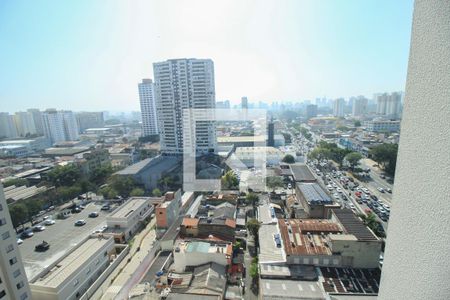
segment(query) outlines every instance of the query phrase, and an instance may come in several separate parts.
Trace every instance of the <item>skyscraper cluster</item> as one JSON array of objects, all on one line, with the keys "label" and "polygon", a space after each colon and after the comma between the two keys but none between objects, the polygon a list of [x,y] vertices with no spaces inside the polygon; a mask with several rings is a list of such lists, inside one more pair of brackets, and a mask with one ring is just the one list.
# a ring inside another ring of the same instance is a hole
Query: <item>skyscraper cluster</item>
[{"label": "skyscraper cluster", "polygon": [[[159,131],[161,150],[164,155],[178,155],[183,153],[183,110],[191,108],[196,109],[210,109],[215,108],[215,95],[214,66],[212,60],[208,59],[173,59],[153,64],[154,78],[154,84],[149,80],[143,80],[139,87],[143,128],[143,135]],[[215,151],[216,139],[215,126],[213,121],[198,121],[196,125],[196,151],[201,154]]]},{"label": "skyscraper cluster", "polygon": [[397,118],[400,116],[401,106],[401,93],[395,92],[394,92],[390,94],[384,93],[380,95],[377,95],[377,114],[391,118]]},{"label": "skyscraper cluster", "polygon": [[44,131],[44,135],[50,140],[52,144],[57,142],[78,140],[79,136],[79,131],[77,121],[75,116],[72,111],[58,111],[55,109],[48,109],[42,113],[42,119]]}]

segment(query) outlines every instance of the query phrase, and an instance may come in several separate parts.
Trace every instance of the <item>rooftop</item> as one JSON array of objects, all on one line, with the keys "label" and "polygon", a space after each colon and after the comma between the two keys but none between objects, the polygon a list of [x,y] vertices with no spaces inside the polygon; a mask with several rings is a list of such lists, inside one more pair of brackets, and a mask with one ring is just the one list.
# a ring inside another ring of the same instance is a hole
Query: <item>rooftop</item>
[{"label": "rooftop", "polygon": [[310,170],[307,165],[303,164],[292,164],[289,166],[292,173],[295,181],[300,182],[305,182],[316,181],[315,177]]},{"label": "rooftop", "polygon": [[297,183],[297,187],[300,191],[304,197],[307,202],[311,205],[332,204],[333,201],[331,199],[321,187],[319,184],[315,183]]},{"label": "rooftop", "polygon": [[82,268],[91,258],[94,255],[105,246],[112,241],[113,237],[107,238],[99,238],[89,238],[75,249],[68,255],[63,258],[51,269],[46,273],[31,282],[31,284],[36,285],[57,288],[68,278],[80,268]]},{"label": "rooftop", "polygon": [[354,235],[359,241],[375,241],[379,240],[371,230],[366,226],[364,224],[361,219],[354,214],[352,210],[348,209],[333,209],[332,212],[337,220],[341,224],[344,229],[345,233]]},{"label": "rooftop", "polygon": [[150,207],[150,199],[146,197],[144,198],[131,198],[123,204],[120,208],[115,211],[109,216],[107,217],[112,218],[125,218],[129,216],[135,211],[142,207],[142,206],[148,204]]},{"label": "rooftop", "polygon": [[152,158],[148,158],[143,160],[115,173],[115,174],[120,175],[135,175],[144,170],[151,167],[154,168],[155,173],[169,171],[180,163],[180,159],[172,157],[162,156],[161,155]]},{"label": "rooftop", "polygon": [[218,243],[214,242],[196,241],[180,241],[177,245],[175,249],[176,253],[178,250],[183,253],[199,252],[204,253],[222,253],[226,255],[232,255],[232,247],[231,243],[224,242]]},{"label": "rooftop", "polygon": [[[353,298],[348,298],[348,299],[361,299],[356,295],[376,295],[379,289],[381,270],[379,269],[336,268],[332,267],[321,267],[320,272],[324,279],[322,283],[324,290],[329,293],[337,293],[344,294],[351,293]],[[347,299],[347,298],[339,298],[340,299]]]},{"label": "rooftop", "polygon": [[272,300],[279,299],[297,299],[320,300],[325,300],[326,296],[322,289],[317,281],[308,281],[290,280],[282,279],[284,280],[270,279],[261,279],[261,293],[262,299]]},{"label": "rooftop", "polygon": [[273,205],[274,204],[266,204],[258,206],[258,221],[262,223],[263,224],[275,224],[277,223],[277,219]]},{"label": "rooftop", "polygon": [[276,242],[276,237],[280,238],[280,234],[278,226],[279,225],[273,224],[268,225],[262,224],[259,230],[259,241],[260,245],[259,262],[260,264],[269,263],[285,262],[285,253],[283,243],[280,241]]},{"label": "rooftop", "polygon": [[306,219],[291,219],[287,221],[279,220],[279,225],[282,238],[284,243],[284,247],[287,255],[331,255],[331,251],[328,245],[327,234],[332,233],[339,233],[343,231],[338,224],[327,221],[329,220]]}]

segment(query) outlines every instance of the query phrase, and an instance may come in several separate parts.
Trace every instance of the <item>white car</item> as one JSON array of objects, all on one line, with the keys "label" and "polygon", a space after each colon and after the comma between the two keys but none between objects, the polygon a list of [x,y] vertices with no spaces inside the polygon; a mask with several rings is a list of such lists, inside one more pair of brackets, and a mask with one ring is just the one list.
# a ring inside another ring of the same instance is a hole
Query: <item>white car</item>
[{"label": "white car", "polygon": [[46,225],[49,226],[50,225],[54,225],[55,223],[56,222],[52,219],[47,219],[43,222],[45,226]]},{"label": "white car", "polygon": [[287,189],[292,189],[292,184],[290,182],[287,187],[289,188]]},{"label": "white car", "polygon": [[338,193],[342,193],[343,192],[342,189],[338,187],[336,190]]},{"label": "white car", "polygon": [[355,209],[356,207],[355,208],[354,204],[350,203],[349,206],[351,209]]},{"label": "white car", "polygon": [[385,192],[383,188],[381,187],[379,187],[378,190],[379,192],[384,193]]},{"label": "white car", "polygon": [[17,238],[17,244],[19,245],[23,243],[23,240],[19,238]]},{"label": "white car", "polygon": [[333,196],[334,198],[338,199],[339,198],[339,194],[338,193],[334,193]]},{"label": "white car", "polygon": [[327,185],[327,189],[330,191],[334,190],[332,189],[334,188],[330,185]]},{"label": "white car", "polygon": [[334,183],[331,185],[335,188],[337,188],[337,184],[335,183]]}]

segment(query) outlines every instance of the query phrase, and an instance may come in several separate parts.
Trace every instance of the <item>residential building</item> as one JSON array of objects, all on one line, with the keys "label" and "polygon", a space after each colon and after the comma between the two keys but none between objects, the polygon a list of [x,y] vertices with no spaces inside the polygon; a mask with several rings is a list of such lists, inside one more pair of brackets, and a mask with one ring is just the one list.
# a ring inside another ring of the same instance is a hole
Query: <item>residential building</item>
[{"label": "residential building", "polygon": [[4,112],[0,112],[0,137],[13,138],[18,136],[16,127],[15,125],[13,116],[9,115],[9,113]]},{"label": "residential building", "polygon": [[46,268],[32,280],[30,282],[31,293],[33,300],[72,300],[79,299],[110,265],[110,261],[115,257],[115,249],[113,237],[105,237],[99,236],[97,237],[90,237],[86,239],[69,252]]},{"label": "residential building", "polygon": [[142,226],[142,222],[153,213],[154,209],[153,204],[154,201],[160,201],[160,198],[140,197],[132,197],[125,202],[122,206],[110,215],[106,217],[106,221],[108,229],[105,233],[112,233],[117,242],[121,242],[129,240],[140,228]]},{"label": "residential building", "polygon": [[318,107],[319,106],[310,104],[306,106],[306,118],[309,119],[317,116]]},{"label": "residential building", "polygon": [[204,238],[209,238],[211,235],[220,239],[228,241],[234,241],[235,236],[236,224],[235,220],[230,218],[187,218],[185,217],[180,227],[180,232],[181,236],[185,237]]},{"label": "residential building", "polygon": [[366,129],[367,131],[376,132],[399,132],[400,130],[400,121],[398,120],[380,120],[379,119],[375,120],[369,121],[365,123]]},{"label": "residential building", "polygon": [[29,153],[28,149],[26,147],[18,145],[0,145],[0,157],[8,158],[17,157],[24,157],[28,155]]},{"label": "residential building", "polygon": [[22,137],[28,136],[29,135],[33,135],[37,133],[33,116],[33,114],[29,112],[16,112],[14,116],[14,120],[18,135]]},{"label": "residential building", "polygon": [[333,115],[337,117],[344,117],[345,113],[345,99],[343,98],[339,98],[335,100],[334,99],[333,110]]},{"label": "residential building", "polygon": [[397,118],[400,116],[401,106],[401,97],[402,99],[401,93],[395,92],[394,92],[390,94],[384,93],[382,94],[377,96],[377,113],[378,115],[382,115],[391,118]]},{"label": "residential building", "polygon": [[173,252],[174,262],[174,268],[176,272],[182,272],[186,270],[186,267],[194,267],[210,263],[216,263],[222,266],[227,266],[231,264],[232,254],[232,242],[214,241],[189,241],[179,240],[176,244]]},{"label": "residential building", "polygon": [[367,112],[368,106],[368,99],[362,96],[359,96],[353,100],[352,113],[353,116],[360,116],[365,115],[368,111]]},{"label": "residential building", "polygon": [[72,111],[58,111],[54,109],[49,109],[42,113],[42,117],[45,136],[50,139],[52,144],[59,142],[66,141],[73,141],[78,139],[78,127],[76,119]]},{"label": "residential building", "polygon": [[32,108],[33,109],[27,109],[27,112],[31,113],[33,117],[34,125],[35,125],[36,133],[39,135],[44,135],[44,131],[42,118],[42,114],[40,110]]},{"label": "residential building", "polygon": [[273,121],[271,120],[268,124],[268,133],[267,146],[272,147],[276,146],[275,145],[275,129]]},{"label": "residential building", "polygon": [[28,282],[25,271],[23,266],[20,252],[18,248],[15,231],[13,227],[5,197],[3,192],[3,188],[0,184],[0,236],[1,240],[0,247],[0,299],[15,299],[20,300],[31,299],[31,295]]},{"label": "residential building", "polygon": [[104,117],[103,112],[78,112],[77,114],[76,112],[76,117],[80,133],[84,133],[87,129],[92,128],[102,128],[104,125]]},{"label": "residential building", "polygon": [[246,109],[250,108],[248,106],[248,98],[246,97],[242,97],[241,100],[241,107],[242,109]]},{"label": "residential building", "polygon": [[223,101],[217,101],[216,104],[216,108],[223,109],[229,109],[230,107],[230,102],[229,100],[225,100]]},{"label": "residential building", "polygon": [[175,221],[179,214],[181,206],[181,189],[176,192],[167,192],[164,197],[164,202],[158,205],[155,212],[156,218],[156,224],[158,229],[165,229],[169,228],[171,224]]},{"label": "residential building", "polygon": [[[155,81],[156,104],[158,119],[158,125],[161,137],[160,141],[162,153],[168,155],[179,155],[183,153],[183,109],[211,109],[215,108],[215,97],[214,66],[212,60],[208,59],[173,59],[153,64]],[[201,153],[214,152],[216,147],[216,142],[215,123],[211,121],[196,122],[195,139],[196,152]]]},{"label": "residential building", "polygon": [[89,174],[96,169],[101,167],[110,165],[111,160],[108,149],[94,149],[94,150],[83,153],[80,155],[81,157],[76,159],[76,163],[80,166],[81,171],[85,174]]},{"label": "residential building", "polygon": [[273,147],[237,147],[235,153],[236,157],[245,164],[249,168],[255,166],[255,161],[258,162],[258,160],[265,159],[263,163],[265,165],[278,165],[280,162],[283,156],[282,152],[278,149]]},{"label": "residential building", "polygon": [[142,79],[142,83],[138,84],[140,103],[141,112],[142,120],[142,136],[147,136],[154,135],[158,134],[158,122],[157,118],[155,97],[154,84],[151,79]]}]

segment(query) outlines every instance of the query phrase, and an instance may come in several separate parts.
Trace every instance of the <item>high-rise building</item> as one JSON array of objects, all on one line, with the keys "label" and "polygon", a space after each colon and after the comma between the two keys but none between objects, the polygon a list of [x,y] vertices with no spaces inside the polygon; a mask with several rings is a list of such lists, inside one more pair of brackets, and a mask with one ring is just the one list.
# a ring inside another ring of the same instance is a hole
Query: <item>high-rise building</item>
[{"label": "high-rise building", "polygon": [[228,100],[224,100],[226,101],[217,101],[216,104],[216,108],[225,109],[229,109],[230,107],[230,101]]},{"label": "high-rise building", "polygon": [[362,96],[358,96],[360,97],[354,98],[353,102],[352,113],[353,116],[359,116],[363,115],[367,113],[368,105],[368,99]]},{"label": "high-rise building", "polygon": [[[160,137],[161,151],[165,154],[183,154],[183,109],[210,109],[215,108],[215,98],[214,65],[212,60],[208,59],[172,59],[166,61],[153,64],[155,84],[156,103],[158,118],[158,125],[161,138]],[[198,153],[211,152],[215,150],[216,140],[215,125],[213,121],[202,121],[196,123],[196,149]]]},{"label": "high-rise building", "polygon": [[27,112],[31,113],[33,117],[34,125],[35,125],[36,133],[39,135],[44,135],[43,123],[42,118],[42,114],[40,110],[38,109],[28,109]]},{"label": "high-rise building", "polygon": [[401,93],[395,92],[394,92],[390,94],[384,93],[382,94],[377,96],[377,114],[385,116],[391,118],[397,118],[400,116],[401,106]]},{"label": "high-rise building", "polygon": [[155,94],[154,89],[154,84],[151,79],[143,79],[141,83],[138,84],[140,103],[141,112],[142,120],[142,136],[147,136],[154,135],[158,134],[158,124],[156,110]]},{"label": "high-rise building", "polygon": [[86,129],[93,128],[100,128],[104,127],[104,121],[103,112],[77,112],[76,115],[77,122],[80,133],[83,133]]},{"label": "high-rise building", "polygon": [[242,109],[246,109],[250,108],[248,106],[248,98],[246,97],[242,97],[241,100],[241,107]]},{"label": "high-rise building", "polygon": [[274,123],[272,119],[268,124],[268,137],[267,146],[272,147],[276,146],[275,145],[275,132]]},{"label": "high-rise building", "polygon": [[79,133],[77,121],[74,114],[70,111],[58,111],[54,109],[47,109],[42,115],[44,131],[45,136],[50,139],[52,144],[63,141],[70,141],[77,140],[79,136],[78,131]]},{"label": "high-rise building", "polygon": [[16,112],[14,116],[14,120],[18,135],[22,137],[24,137],[28,135],[31,135],[36,134],[36,129],[33,114],[29,112]]},{"label": "high-rise building", "polygon": [[339,98],[335,100],[333,106],[333,115],[337,117],[344,117],[345,113],[345,102],[344,98]]},{"label": "high-rise building", "polygon": [[0,185],[0,234],[1,238],[0,249],[0,299],[16,299],[20,300],[31,299],[31,295],[29,286],[25,271],[23,266],[20,252],[18,248],[15,231],[13,227],[6,200],[4,194],[2,185]]},{"label": "high-rise building", "polygon": [[13,116],[6,112],[0,112],[0,137],[4,137],[11,138],[17,137],[18,135]]},{"label": "high-rise building", "polygon": [[306,118],[309,119],[317,116],[318,107],[319,106],[315,105],[310,104],[312,105],[307,105],[306,108]]}]

